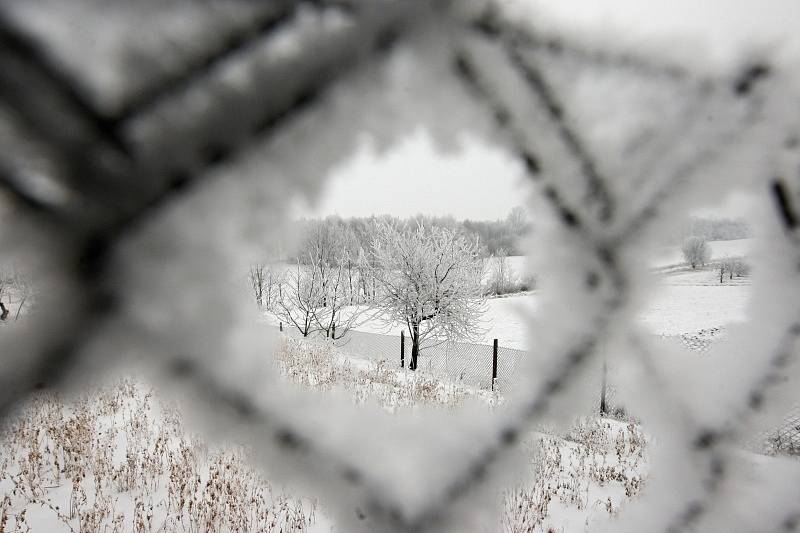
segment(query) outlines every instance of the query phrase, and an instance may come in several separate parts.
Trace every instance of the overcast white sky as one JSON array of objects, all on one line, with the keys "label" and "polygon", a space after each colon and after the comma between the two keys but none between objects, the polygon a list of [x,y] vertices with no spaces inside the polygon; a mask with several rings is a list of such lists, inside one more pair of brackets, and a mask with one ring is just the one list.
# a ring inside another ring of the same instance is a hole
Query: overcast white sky
[{"label": "overcast white sky", "polygon": [[397,145],[387,153],[377,156],[367,143],[343,166],[333,170],[319,206],[313,210],[302,205],[298,212],[306,216],[338,214],[344,217],[387,213],[403,217],[419,214],[452,215],[459,219],[471,219],[488,220],[502,218],[516,205],[523,205],[531,188],[524,180],[519,164],[507,154],[475,140],[463,142],[463,151],[445,154],[440,153],[424,130],[418,130],[415,134]]},{"label": "overcast white sky", "polygon": [[[513,206],[524,204],[529,189],[516,162],[499,150],[490,148],[477,140],[467,143],[460,153],[441,155],[423,132],[419,132],[378,158],[366,145],[341,167],[333,169],[321,202],[316,207],[299,203],[295,206],[298,216],[321,216],[336,214],[347,217],[386,213],[404,216],[418,214],[452,214],[458,219],[501,219]],[[800,36],[797,30],[800,19],[800,0],[505,0],[508,8],[531,18],[542,29],[565,28],[574,35],[613,35],[624,44],[650,46],[651,51],[668,42],[672,48],[665,53],[675,57],[701,56],[712,65],[728,65],[754,46],[770,50],[790,63],[800,56]],[[719,214],[727,216],[735,214],[735,206],[744,204],[736,200]]]}]

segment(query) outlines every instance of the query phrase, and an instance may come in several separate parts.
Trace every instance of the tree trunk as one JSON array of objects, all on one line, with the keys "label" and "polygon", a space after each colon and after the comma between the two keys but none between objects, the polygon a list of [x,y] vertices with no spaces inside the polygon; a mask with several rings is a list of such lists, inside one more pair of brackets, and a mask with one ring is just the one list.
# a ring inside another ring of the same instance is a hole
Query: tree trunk
[{"label": "tree trunk", "polygon": [[411,360],[408,368],[411,370],[416,370],[419,351],[419,324],[413,324],[412,327],[411,338],[412,336],[412,345]]}]

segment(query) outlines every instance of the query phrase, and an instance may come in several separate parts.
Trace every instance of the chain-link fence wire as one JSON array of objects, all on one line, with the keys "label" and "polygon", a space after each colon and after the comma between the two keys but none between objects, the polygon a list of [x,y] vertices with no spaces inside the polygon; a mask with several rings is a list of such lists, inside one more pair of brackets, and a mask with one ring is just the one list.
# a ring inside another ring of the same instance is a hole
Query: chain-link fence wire
[{"label": "chain-link fence wire", "polygon": [[400,356],[400,336],[381,334],[351,330],[334,341],[327,338],[324,332],[316,331],[304,337],[297,328],[283,325],[281,330],[292,338],[314,342],[330,342],[341,353],[371,361],[385,361],[399,364]]},{"label": "chain-link fence wire", "polygon": [[[742,435],[741,444],[746,448],[753,451],[770,455],[779,454],[800,456],[800,403],[796,403],[772,428],[756,434]],[[726,327],[715,327],[697,331],[693,333],[686,333],[678,335],[661,335],[662,340],[675,343],[702,356],[707,355],[714,343],[726,335]]]},{"label": "chain-link fence wire", "polygon": [[497,392],[507,392],[513,386],[515,371],[524,355],[524,351],[502,346],[502,340],[498,339],[496,377],[493,384],[495,358],[494,353],[494,345],[453,341],[442,342],[430,341],[421,347],[419,363],[420,367],[443,376],[454,382]]},{"label": "chain-link fence wire", "polygon": [[[519,380],[522,361],[530,355],[527,350],[505,347],[498,338],[496,377],[493,384],[492,377],[495,371],[494,344],[427,340],[420,349],[418,371],[429,373],[445,381],[504,394],[511,392]],[[381,334],[351,330],[341,338],[331,342],[324,334],[316,331],[305,337],[293,326],[270,326],[276,332],[281,331],[292,338],[309,342],[328,342],[344,355],[377,362],[384,361],[397,368],[401,368],[401,336],[396,334]],[[583,410],[587,415],[612,417],[622,420],[629,420],[630,416],[623,401],[618,401],[617,366],[612,363],[603,365],[601,372],[585,377],[580,387],[589,391],[590,402]],[[710,347],[711,337],[718,334],[720,327],[694,333],[661,337],[664,342],[671,342],[704,354]],[[409,340],[406,335],[402,362],[404,369],[409,367],[411,348]]]},{"label": "chain-link fence wire", "polygon": [[[58,292],[29,334],[3,345],[0,379],[0,414],[4,417],[38,383],[74,383],[81,370],[110,364],[127,354],[139,354],[168,385],[191,391],[199,418],[233,431],[261,451],[266,465],[291,462],[298,476],[325,490],[344,531],[420,532],[469,530],[495,501],[483,490],[529,427],[567,400],[562,393],[597,356],[599,341],[616,333],[627,333],[630,366],[643,365],[638,409],[657,420],[675,422],[659,435],[671,452],[652,474],[639,511],[617,517],[630,531],[747,530],[743,506],[726,496],[742,479],[736,456],[725,449],[729,433],[783,398],[782,377],[790,372],[800,334],[797,295],[799,252],[797,104],[794,82],[764,57],[743,59],[732,71],[721,72],[701,63],[674,64],[654,49],[619,52],[542,34],[502,14],[503,2],[262,2],[256,3],[55,1],[7,0],[0,9],[0,181],[16,200],[12,213],[0,211],[4,228],[25,219],[11,239],[16,247],[37,249]],[[229,254],[250,237],[286,221],[285,192],[316,194],[326,172],[354,150],[364,129],[389,145],[422,123],[446,142],[457,131],[477,132],[508,149],[537,188],[537,206],[549,222],[535,238],[549,261],[550,282],[561,298],[548,303],[549,366],[519,398],[519,406],[495,425],[484,422],[459,435],[426,419],[400,448],[387,439],[397,424],[376,418],[352,431],[376,430],[371,436],[405,463],[367,461],[350,434],[347,443],[332,442],[354,416],[316,417],[332,439],[301,425],[306,414],[263,394],[262,383],[229,362],[246,359],[252,344],[241,337],[237,301],[224,295],[225,282],[240,265]],[[645,240],[661,236],[673,217],[718,196],[730,183],[747,184],[764,204],[765,243],[778,252],[754,265],[760,301],[734,363],[702,378],[735,377],[741,386],[724,391],[726,409],[710,412],[705,396],[674,393],[675,379],[695,377],[663,372],[658,354],[639,349],[627,318],[643,288],[632,253]],[[758,531],[797,525],[798,505],[769,496],[758,501]],[[386,88],[426,80],[414,104],[374,117]],[[376,70],[397,43],[412,43],[412,56],[423,68],[376,76]],[[405,484],[387,483],[387,476],[400,473]],[[256,188],[256,176],[270,183],[271,189]],[[609,135],[605,126],[620,126],[621,136]],[[447,98],[427,98],[447,86]]]},{"label": "chain-link fence wire", "polygon": [[[492,378],[494,370],[494,345],[453,341],[439,341],[430,339],[423,342],[418,359],[419,370],[433,374],[451,382],[492,391]],[[408,368],[411,358],[411,343],[408,335],[403,342],[400,335],[395,334],[391,335],[351,330],[332,343],[340,353],[373,361],[386,361],[395,366]],[[519,363],[525,355],[525,351],[506,347],[498,344],[497,375],[493,388],[499,392],[509,391],[513,384],[515,373]],[[328,340],[323,333],[315,332],[305,337],[294,327],[284,325],[279,327],[285,334],[294,338],[315,342]]]},{"label": "chain-link fence wire", "polygon": [[[511,391],[519,375],[521,362],[529,355],[529,351],[503,346],[502,340],[498,338],[496,377],[493,385],[492,378],[495,371],[494,345],[467,342],[426,340],[421,347],[418,363],[420,370],[434,374],[452,382],[502,393]],[[341,353],[373,361],[386,361],[400,368],[401,362],[401,336],[349,330],[346,334],[332,343]],[[582,387],[595,391],[591,405],[586,407],[589,413],[610,415],[620,418],[626,418],[626,407],[618,398],[617,373],[619,369],[615,364],[606,362],[600,374],[588,377]],[[661,335],[657,337],[661,342],[675,344],[700,355],[706,355],[716,339],[724,335],[724,328],[716,327],[675,335]],[[411,347],[409,337],[405,336],[402,363],[406,368],[410,360]],[[279,330],[294,338],[303,339],[302,335],[297,328],[282,324]],[[327,340],[323,333],[315,332],[304,339],[309,341]]]},{"label": "chain-link fence wire", "polygon": [[[492,389],[492,380],[494,360],[494,345],[452,341],[442,342],[430,341],[420,350],[419,368],[453,382],[488,390]],[[603,364],[602,374],[586,378],[583,387],[596,393],[590,394],[593,403],[586,408],[588,414],[609,416],[622,420],[629,419],[629,407],[619,398],[617,373],[619,369],[616,364]],[[744,445],[760,453],[800,455],[800,404],[797,404],[783,419],[776,428],[757,435],[745,436]],[[341,352],[371,360],[385,360],[399,364],[400,356],[400,337],[396,335],[384,335],[350,330],[342,340],[335,343]],[[529,353],[525,350],[504,347],[498,339],[497,374],[493,390],[503,394],[511,391],[519,375],[521,362]],[[725,327],[714,327],[676,335],[661,335],[657,338],[662,342],[675,344],[702,356],[707,355],[714,342],[725,335]],[[411,351],[406,344],[406,358]]]},{"label": "chain-link fence wire", "polygon": [[793,407],[793,408],[783,419],[777,427],[760,435],[753,442],[757,450],[761,450],[765,453],[770,454],[782,454],[800,457],[800,402]]}]

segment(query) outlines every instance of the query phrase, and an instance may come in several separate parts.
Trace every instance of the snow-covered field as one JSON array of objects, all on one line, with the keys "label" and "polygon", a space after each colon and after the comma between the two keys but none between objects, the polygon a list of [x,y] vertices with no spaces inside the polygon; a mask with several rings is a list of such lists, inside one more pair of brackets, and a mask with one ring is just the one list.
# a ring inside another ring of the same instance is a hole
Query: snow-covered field
[{"label": "snow-covered field", "polygon": [[[750,277],[726,279],[720,284],[718,272],[711,268],[694,270],[681,266],[683,259],[679,249],[671,247],[664,250],[653,263],[654,266],[674,266],[668,270],[653,273],[654,288],[647,303],[639,314],[639,320],[652,332],[659,335],[676,335],[725,326],[746,320],[750,289]],[[488,299],[487,310],[472,342],[490,345],[495,338],[505,347],[525,350],[529,344],[527,322],[539,309],[542,291],[547,287],[530,292]],[[753,244],[751,239],[736,240],[711,242],[712,258],[745,257]],[[373,315],[354,329],[363,332],[399,336],[404,327],[401,323],[388,324],[377,315]],[[511,275],[518,278],[525,274],[526,260],[525,256],[512,256],[505,259]],[[487,260],[486,270],[492,269],[491,260]]]},{"label": "snow-covered field", "polygon": [[[249,464],[249,451],[236,446],[213,449],[184,429],[178,408],[160,401],[156,393],[140,383],[127,379],[68,402],[48,392],[35,396],[10,423],[0,442],[0,532],[168,532],[179,531],[340,533],[328,517],[324,502],[312,497],[300,497],[277,487]],[[636,425],[598,418],[579,420],[563,437],[533,431],[523,443],[530,464],[517,483],[499,494],[497,532],[581,531],[585,526],[612,522],[618,511],[644,487],[647,471],[647,438]],[[363,361],[353,362],[325,345],[315,345],[284,339],[275,361],[289,381],[305,390],[350,392],[355,406],[374,401],[388,412],[424,406],[451,409],[474,397],[489,410],[502,408],[503,399],[490,392],[439,381],[436,377]]]},{"label": "snow-covered field", "polygon": [[[189,531],[336,531],[322,504],[315,499],[287,494],[248,465],[248,451],[235,446],[211,450],[200,439],[185,432],[175,407],[162,405],[148,388],[127,380],[68,404],[47,393],[32,400],[2,436],[0,455],[0,532]],[[579,421],[566,437],[533,432],[526,442],[531,468],[519,485],[507,489],[501,496],[499,531],[584,531],[587,526],[607,526],[621,509],[647,485],[647,439],[637,425],[596,418]],[[370,398],[390,412],[423,405],[454,408],[475,397],[489,409],[502,409],[503,398],[487,391],[442,381],[439,376],[411,373],[378,362],[352,359],[323,344],[313,346],[286,339],[275,362],[298,387],[316,390],[348,389],[357,405]],[[655,274],[652,296],[638,317],[655,334],[675,335],[726,326],[746,320],[751,281],[748,277],[720,280],[715,270],[677,268]],[[479,342],[488,344],[497,337],[504,347],[526,348],[526,320],[540,309],[542,289],[528,294],[489,299]],[[401,326],[372,319],[357,329],[368,332],[399,333]],[[729,241],[727,246],[715,246],[716,255],[744,255],[748,241]],[[776,461],[756,457],[750,461],[757,472],[767,471]],[[510,258],[515,268],[522,268],[523,258]]]},{"label": "snow-covered field", "polygon": [[[715,241],[710,241],[707,243],[711,251],[711,261],[714,261],[729,257],[746,257],[751,250],[753,239],[737,239],[739,240]],[[666,246],[656,251],[649,263],[652,268],[663,268],[671,266],[680,265],[685,263],[682,253],[679,246]]]},{"label": "snow-covered field", "polygon": [[[235,447],[212,450],[181,427],[179,413],[172,407],[162,406],[147,388],[129,381],[97,392],[74,404],[63,404],[54,396],[34,400],[5,434],[0,453],[0,531],[76,531],[275,531],[338,532],[321,501],[284,492],[247,464],[248,451]],[[578,422],[567,435],[532,433],[525,442],[531,468],[518,485],[507,488],[500,497],[498,532],[581,532],[588,528],[612,526],[617,514],[648,485],[648,439],[637,425],[592,417]],[[370,398],[390,412],[423,405],[456,408],[473,397],[490,409],[502,409],[503,398],[487,391],[442,381],[440,377],[391,368],[379,362],[352,359],[325,345],[309,345],[286,340],[277,360],[287,377],[302,389],[351,391],[356,405]],[[655,333],[673,335],[734,324],[746,319],[750,288],[749,277],[720,281],[714,270],[675,269],[667,273],[654,273],[653,295],[638,318]],[[497,337],[504,346],[526,348],[526,319],[540,309],[541,292],[488,300],[483,343]],[[746,461],[759,476],[785,461],[747,455]],[[399,326],[389,328],[375,319],[358,329],[382,333],[399,332]],[[234,494],[221,495],[228,483],[258,500],[246,502]]]},{"label": "snow-covered field", "polygon": [[[10,424],[0,440],[0,531],[7,533],[171,532],[176,531],[339,533],[323,500],[278,487],[251,465],[248,450],[234,445],[212,450],[202,439],[185,432],[177,406],[163,403],[152,389],[129,379],[68,402],[47,392],[33,398]],[[594,417],[577,420],[566,432],[551,433],[545,428],[530,432],[521,444],[529,462],[516,481],[498,494],[498,523],[491,531],[506,533],[575,533],[591,530],[613,530],[616,518],[648,488],[651,440],[636,423]],[[411,372],[369,361],[353,361],[325,344],[312,344],[284,338],[275,358],[286,379],[302,390],[349,392],[356,407],[370,402],[390,413],[419,407],[454,409],[469,400],[474,409],[503,410],[505,399],[490,392],[441,381],[421,371]],[[739,461],[748,468],[749,476],[774,486],[774,480],[800,479],[800,463],[781,457],[765,457],[741,450]],[[739,501],[747,501],[750,487],[736,487]],[[791,498],[786,490],[778,497]]]},{"label": "snow-covered field", "polygon": [[687,270],[662,275],[658,286],[654,288],[653,292],[646,308],[638,317],[655,334],[674,335],[733,324],[747,320],[747,308],[750,297],[750,278],[726,279],[720,284],[718,273],[712,270]]},{"label": "snow-covered field", "polygon": [[[720,285],[718,273],[713,270],[694,270],[688,269],[662,274],[653,274],[655,286],[648,302],[639,315],[640,321],[655,334],[675,335],[723,326],[747,320],[747,306],[750,295],[750,278],[725,279]],[[489,345],[496,337],[502,345],[511,348],[524,349],[528,346],[526,321],[538,310],[541,299],[541,289],[528,294],[489,299],[482,325],[483,333],[477,337],[476,342]],[[404,326],[400,324],[385,325],[378,317],[359,326],[356,330],[366,332],[399,335]]]},{"label": "snow-covered field", "polygon": [[151,390],[130,378],[110,386],[98,389],[76,400],[66,401],[49,391],[35,394],[5,428],[0,440],[0,532],[55,533],[124,533],[224,531],[243,532],[314,531],[318,524],[315,499],[292,497],[266,479],[252,466],[249,451],[233,444],[212,450],[202,439],[185,431],[180,411],[174,406],[161,402]]}]

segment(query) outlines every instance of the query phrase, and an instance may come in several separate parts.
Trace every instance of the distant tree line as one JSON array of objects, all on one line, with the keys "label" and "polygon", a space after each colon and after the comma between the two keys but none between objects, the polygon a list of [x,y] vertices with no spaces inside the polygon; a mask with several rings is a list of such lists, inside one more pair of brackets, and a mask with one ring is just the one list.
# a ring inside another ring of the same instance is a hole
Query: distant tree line
[{"label": "distant tree line", "polygon": [[344,218],[337,216],[330,216],[320,219],[302,219],[298,221],[300,234],[304,237],[294,257],[284,258],[305,263],[308,259],[310,246],[319,240],[320,232],[325,233],[326,238],[337,242],[332,248],[332,254],[347,254],[357,259],[360,250],[369,250],[378,229],[387,224],[409,231],[421,226],[432,230],[436,228],[447,230],[463,237],[470,242],[477,241],[478,252],[481,257],[504,255],[523,255],[519,240],[530,230],[531,225],[525,209],[521,207],[514,207],[505,218],[492,221],[457,220],[451,216],[435,216],[419,215],[407,218],[401,218],[388,215],[366,217]]},{"label": "distant tree line", "polygon": [[691,236],[697,237],[706,241],[717,241],[732,240],[748,238],[751,236],[751,229],[745,220],[741,219],[727,218],[718,218],[692,217],[685,225],[682,229],[681,240]]}]

